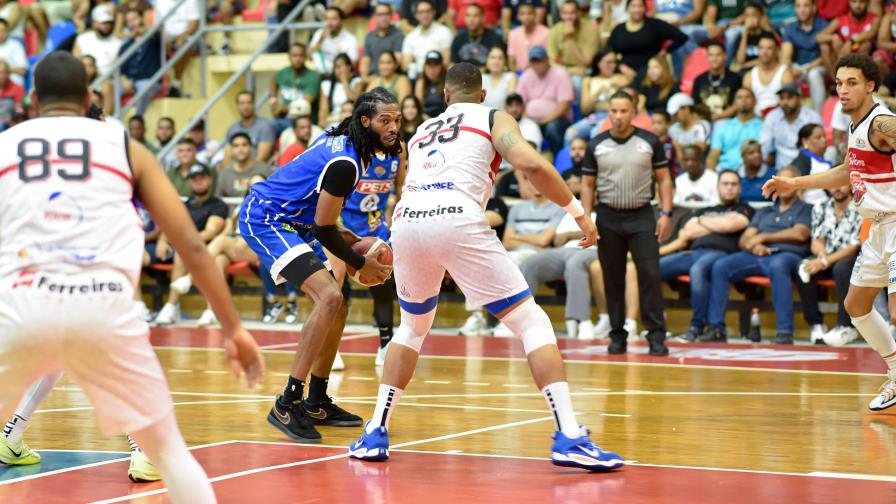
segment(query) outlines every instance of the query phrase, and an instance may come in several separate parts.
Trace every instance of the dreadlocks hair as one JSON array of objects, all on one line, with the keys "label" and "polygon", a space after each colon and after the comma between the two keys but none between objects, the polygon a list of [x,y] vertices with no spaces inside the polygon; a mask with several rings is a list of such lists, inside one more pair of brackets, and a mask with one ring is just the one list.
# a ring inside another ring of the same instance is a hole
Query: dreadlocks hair
[{"label": "dreadlocks hair", "polygon": [[[372,120],[376,114],[378,105],[393,104],[398,104],[398,98],[383,87],[377,87],[369,91],[361,94],[355,102],[352,116],[345,119],[336,126],[326,132],[327,136],[333,137],[347,135],[363,163],[369,163],[375,154],[376,148],[370,141],[370,132],[362,126],[361,117],[367,117]],[[401,153],[401,144],[397,140],[395,146],[388,150],[387,154],[396,155]]]}]

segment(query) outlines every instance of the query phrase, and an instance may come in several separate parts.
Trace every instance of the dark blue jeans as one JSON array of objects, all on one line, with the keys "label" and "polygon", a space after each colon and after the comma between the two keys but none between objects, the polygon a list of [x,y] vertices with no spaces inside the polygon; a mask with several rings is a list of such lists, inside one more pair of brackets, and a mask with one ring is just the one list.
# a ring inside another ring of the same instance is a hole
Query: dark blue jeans
[{"label": "dark blue jeans", "polygon": [[692,316],[691,327],[702,330],[706,324],[711,281],[711,273],[713,264],[719,259],[724,258],[727,254],[720,250],[705,248],[700,248],[695,250],[675,253],[667,256],[661,257],[659,265],[661,278],[665,281],[671,281],[680,275],[686,274],[690,276]]},{"label": "dark blue jeans", "polygon": [[708,317],[708,323],[715,327],[724,328],[729,288],[730,283],[738,282],[751,275],[761,275],[769,278],[772,285],[772,301],[776,314],[776,329],[778,333],[794,334],[792,284],[802,257],[794,252],[780,252],[767,256],[757,256],[747,252],[739,252],[716,261],[712,267]]},{"label": "dark blue jeans", "polygon": [[564,143],[564,138],[566,131],[571,124],[570,121],[564,118],[559,118],[541,127],[545,138],[548,142],[552,153],[556,155],[563,147]]}]

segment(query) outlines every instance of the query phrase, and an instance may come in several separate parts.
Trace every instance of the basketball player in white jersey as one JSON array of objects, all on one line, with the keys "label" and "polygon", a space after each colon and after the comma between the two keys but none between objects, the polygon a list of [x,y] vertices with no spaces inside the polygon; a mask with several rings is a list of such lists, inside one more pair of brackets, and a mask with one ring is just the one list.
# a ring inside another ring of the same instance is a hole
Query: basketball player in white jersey
[{"label": "basketball player in white jersey", "polygon": [[836,88],[844,113],[849,114],[851,121],[848,131],[848,148],[845,163],[822,173],[793,178],[775,176],[763,186],[763,195],[774,198],[777,193],[809,188],[832,189],[851,183],[853,199],[862,217],[872,222],[869,235],[855,264],[844,305],[855,327],[865,339],[884,359],[888,368],[888,379],[881,388],[880,393],[869,404],[870,410],[879,411],[896,405],[896,346],[886,321],[872,306],[875,298],[883,287],[887,287],[892,306],[896,289],[896,117],[889,110],[873,101],[872,94],[879,87],[881,76],[878,67],[870,56],[854,53],[839,59],[836,68]]},{"label": "basketball player in white jersey", "polygon": [[554,464],[603,471],[622,467],[623,459],[615,453],[602,450],[592,443],[585,428],[576,422],[564,368],[551,323],[544,311],[536,304],[523,277],[488,224],[484,211],[502,157],[527,175],[530,182],[551,201],[564,207],[575,219],[584,236],[579,245],[584,248],[596,244],[596,227],[554,168],[522,138],[517,122],[506,113],[481,106],[485,97],[480,70],[470,63],[459,63],[447,72],[444,91],[448,107],[444,113],[423,123],[408,144],[408,172],[402,194],[393,214],[394,271],[402,320],[388,350],[374,416],[367,424],[362,437],[349,448],[351,457],[368,460],[388,459],[387,423],[414,371],[422,343],[432,325],[443,276],[447,270],[473,306],[484,306],[521,339],[536,384],[543,392],[558,425],[551,454]]},{"label": "basketball player in white jersey", "polygon": [[174,190],[155,158],[139,143],[129,139],[123,128],[83,117],[91,101],[83,64],[66,52],[52,52],[35,68],[33,100],[42,116],[0,133],[0,262],[0,410],[0,418],[8,418],[25,389],[38,378],[65,370],[84,390],[96,410],[100,427],[107,434],[129,432],[156,464],[174,502],[215,502],[215,497],[204,471],[190,454],[176,424],[166,380],[148,339],[148,330],[133,299],[142,260],[143,228],[131,200],[137,196],[182,255],[195,280],[221,320],[225,355],[235,373],[246,372],[250,387],[263,376],[263,363],[256,343],[241,325],[224,280],[213,263]]},{"label": "basketball player in white jersey", "polygon": [[[63,373],[59,372],[38,379],[25,393],[14,414],[7,422],[0,437],[0,462],[9,465],[31,465],[40,463],[41,457],[39,453],[29,447],[24,441],[23,436],[37,408],[51,391],[62,377]],[[147,482],[158,481],[161,477],[155,467],[132,438],[128,435],[128,440],[131,448],[128,478],[135,482]],[[85,116],[101,121],[105,120],[103,109],[92,103]],[[134,289],[135,299],[140,299],[139,289]]]}]

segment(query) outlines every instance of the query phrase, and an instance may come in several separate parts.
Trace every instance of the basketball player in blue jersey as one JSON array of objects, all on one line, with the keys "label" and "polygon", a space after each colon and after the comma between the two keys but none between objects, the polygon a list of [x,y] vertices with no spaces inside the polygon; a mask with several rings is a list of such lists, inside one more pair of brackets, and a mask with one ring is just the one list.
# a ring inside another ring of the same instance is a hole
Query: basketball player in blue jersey
[{"label": "basketball player in blue jersey", "polygon": [[[393,193],[399,198],[406,170],[406,160],[404,156],[396,156],[377,153],[374,157],[370,170],[363,174],[354,192],[348,199],[342,212],[341,219],[344,228],[358,237],[375,237],[387,242],[391,236],[385,217],[390,198]],[[393,335],[394,327],[394,307],[396,288],[391,276],[386,282],[369,288],[374,308],[374,316],[379,332],[380,343],[375,362],[378,367],[384,364],[385,350]],[[338,284],[343,281],[345,269],[343,264],[337,264],[338,260],[333,262],[335,276]],[[343,294],[348,301],[351,292],[347,282],[343,284]]]},{"label": "basketball player in blue jersey", "polygon": [[[300,288],[313,302],[314,306],[302,329],[302,334],[288,382],[282,395],[278,397],[268,416],[268,422],[292,439],[300,442],[317,443],[322,438],[313,425],[361,426],[361,418],[338,407],[327,394],[327,383],[346,321],[347,309],[341,290],[331,273],[324,246],[336,257],[360,271],[363,276],[383,282],[391,275],[391,267],[380,264],[375,257],[358,255],[336,227],[344,202],[353,192],[358,181],[374,170],[373,159],[377,151],[394,157],[402,151],[399,136],[400,111],[397,99],[383,88],[376,88],[359,96],[352,115],[314,141],[304,153],[282,167],[266,180],[252,186],[240,211],[239,224],[242,235],[278,284],[288,281]],[[310,371],[308,394],[303,400],[304,385]]]}]

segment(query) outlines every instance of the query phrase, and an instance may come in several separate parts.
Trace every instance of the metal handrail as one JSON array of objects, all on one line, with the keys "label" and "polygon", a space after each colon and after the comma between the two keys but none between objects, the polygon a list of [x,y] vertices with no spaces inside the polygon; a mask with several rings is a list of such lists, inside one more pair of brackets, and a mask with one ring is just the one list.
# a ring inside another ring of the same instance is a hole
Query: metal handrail
[{"label": "metal handrail", "polygon": [[131,57],[134,53],[160,30],[168,19],[182,4],[189,0],[178,0],[173,9],[160,19],[156,21],[156,24],[147,31],[130,47],[123,53],[117,56],[107,72],[97,77],[93,83],[101,83],[113,76],[115,72],[115,68],[118,68]]},{"label": "metal handrail", "polygon": [[[204,30],[207,32],[227,32],[250,31],[256,31],[267,30],[267,25],[251,24],[242,24],[240,25],[221,25],[209,26]],[[285,29],[294,30],[298,30],[310,28],[318,28],[324,25],[319,21],[314,21],[312,22],[304,22],[290,23],[285,25]],[[279,25],[283,23],[278,23]]]},{"label": "metal handrail", "polygon": [[[160,81],[167,73],[187,52],[192,51],[196,43],[204,38],[204,34],[200,29],[186,41],[164,65],[149,79],[154,83]],[[115,115],[120,120],[124,117],[131,108],[135,107],[138,102],[147,94],[151,92],[153,93],[158,92],[152,86],[148,86],[133,95],[130,101],[119,109]]]},{"label": "metal handrail", "polygon": [[[228,79],[182,129],[172,139],[157,155],[157,158],[162,159],[174,149],[178,141],[186,135],[211,109],[230,89],[251,66],[254,61],[266,51],[268,47],[280,36],[283,31],[287,30],[298,15],[309,4],[311,0],[302,0],[294,8],[270,34],[264,43],[252,53],[242,67],[231,75]],[[320,22],[315,23],[299,23],[309,28],[322,26]],[[130,105],[136,101],[137,97],[134,97],[128,105]]]}]

